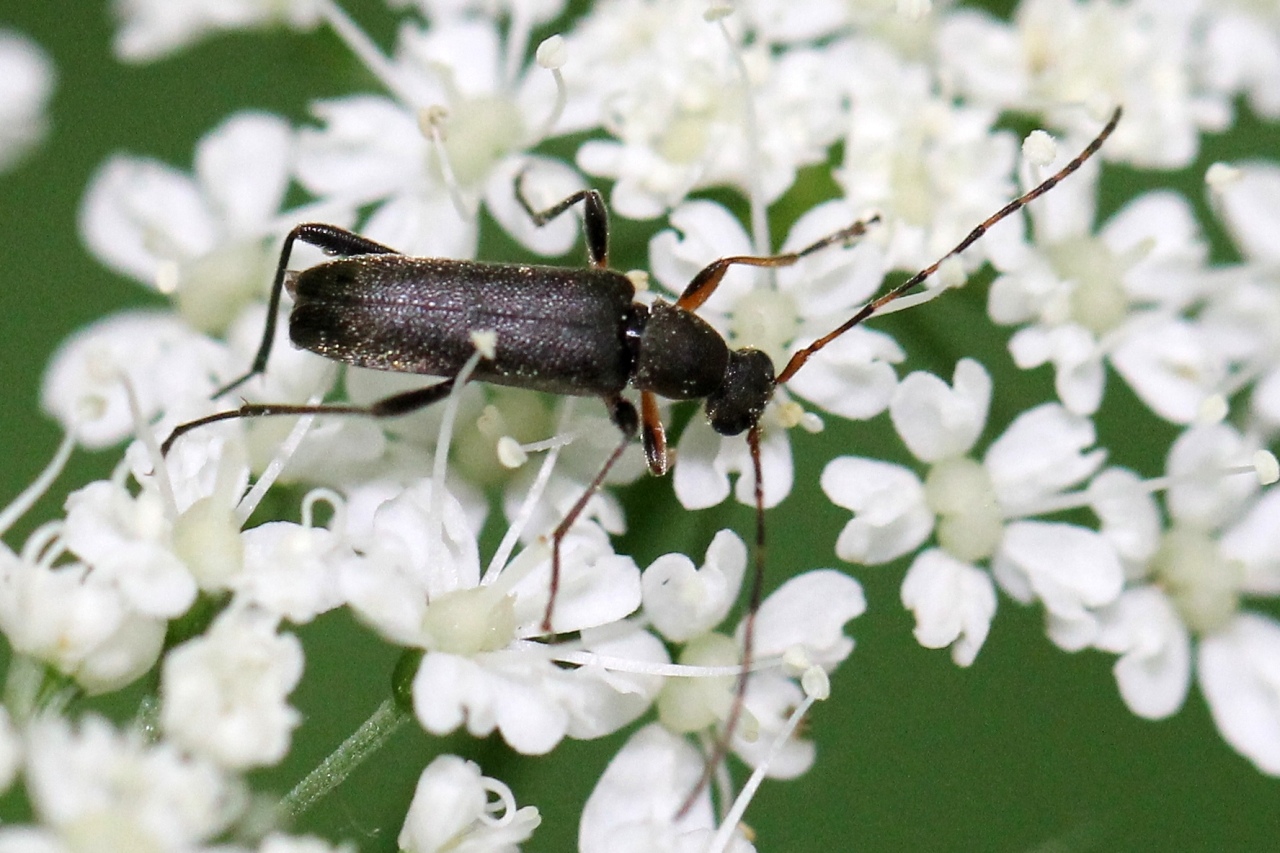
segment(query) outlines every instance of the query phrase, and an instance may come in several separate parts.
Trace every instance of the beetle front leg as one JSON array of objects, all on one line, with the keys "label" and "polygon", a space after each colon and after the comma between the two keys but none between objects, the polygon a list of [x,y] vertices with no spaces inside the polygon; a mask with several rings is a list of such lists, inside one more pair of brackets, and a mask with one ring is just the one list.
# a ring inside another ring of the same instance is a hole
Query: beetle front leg
[{"label": "beetle front leg", "polygon": [[622,433],[623,437],[586,489],[552,533],[552,568],[548,602],[542,625],[543,633],[552,633],[552,621],[555,601],[559,590],[561,571],[561,545],[571,526],[582,513],[591,497],[598,491],[608,473],[638,433],[640,421],[635,407],[627,400],[619,396],[604,400],[610,408],[610,418]]},{"label": "beetle front leg", "polygon": [[587,189],[576,192],[552,206],[542,210],[536,210],[525,195],[524,184],[527,168],[517,174],[515,182],[515,195],[518,202],[536,225],[543,226],[580,201],[583,202],[583,226],[590,266],[597,268],[608,268],[609,223],[607,209],[599,192],[594,189]]},{"label": "beetle front leg", "polygon": [[271,350],[278,318],[278,312],[288,264],[294,243],[298,241],[316,246],[329,254],[344,256],[371,254],[399,254],[394,249],[366,238],[349,230],[322,223],[303,223],[291,230],[285,238],[270,292],[266,324],[264,334],[250,370],[232,382],[218,389],[211,397],[215,399],[235,389],[253,377],[264,372]]},{"label": "beetle front leg", "polygon": [[666,443],[665,428],[661,418],[656,395],[650,391],[641,391],[642,415],[642,441],[645,452],[647,465],[650,473],[656,476],[662,476],[667,473],[671,460]]},{"label": "beetle front leg", "polygon": [[879,214],[857,221],[838,231],[829,234],[797,252],[766,256],[734,256],[715,260],[698,273],[675,303],[678,307],[688,311],[694,311],[708,299],[719,285],[725,274],[731,266],[738,265],[775,268],[793,265],[802,258],[833,245],[845,244],[865,234],[868,226],[879,221]]}]

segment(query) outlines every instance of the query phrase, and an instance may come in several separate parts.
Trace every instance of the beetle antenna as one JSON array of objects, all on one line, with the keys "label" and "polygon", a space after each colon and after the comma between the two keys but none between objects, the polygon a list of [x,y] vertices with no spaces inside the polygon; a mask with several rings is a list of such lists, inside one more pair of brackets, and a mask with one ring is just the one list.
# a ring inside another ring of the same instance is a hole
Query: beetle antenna
[{"label": "beetle antenna", "polygon": [[777,379],[778,384],[785,383],[805,364],[810,357],[840,336],[933,275],[945,261],[958,255],[983,236],[991,227],[1024,207],[1032,201],[1046,193],[1081,166],[1098,151],[1117,126],[1122,114],[1122,108],[1117,106],[1109,120],[1099,133],[1080,153],[1057,172],[1026,193],[1016,198],[973,229],[965,238],[943,256],[902,283],[866,305],[842,325],[795,353]]}]

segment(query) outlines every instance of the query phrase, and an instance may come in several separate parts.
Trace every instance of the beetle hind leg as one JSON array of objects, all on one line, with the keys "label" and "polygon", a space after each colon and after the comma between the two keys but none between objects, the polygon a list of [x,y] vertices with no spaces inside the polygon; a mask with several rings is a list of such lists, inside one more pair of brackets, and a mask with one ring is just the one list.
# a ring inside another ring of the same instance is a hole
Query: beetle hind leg
[{"label": "beetle hind leg", "polygon": [[635,407],[624,398],[618,396],[604,400],[610,409],[610,418],[622,434],[622,439],[611,453],[586,489],[551,534],[552,552],[552,568],[548,602],[543,620],[542,629],[544,633],[552,634],[552,619],[561,579],[561,546],[569,530],[585,509],[588,502],[599,490],[606,476],[640,430],[640,421]]},{"label": "beetle hind leg", "polygon": [[377,418],[394,417],[407,414],[430,405],[443,399],[450,393],[456,381],[453,377],[429,386],[389,396],[366,406],[335,404],[300,405],[288,404],[265,404],[245,403],[237,409],[220,412],[178,425],[161,446],[161,454],[166,456],[178,438],[193,430],[216,422],[259,417],[291,415],[295,416],[340,414],[345,415],[361,415]]},{"label": "beetle hind leg", "polygon": [[293,228],[285,238],[275,273],[269,298],[267,317],[263,337],[249,371],[214,392],[213,400],[237,388],[255,376],[264,372],[273,344],[281,296],[286,279],[287,267],[294,243],[299,241],[319,248],[329,254],[343,256],[370,254],[398,254],[396,250],[371,240],[347,229],[322,223],[304,223]]}]

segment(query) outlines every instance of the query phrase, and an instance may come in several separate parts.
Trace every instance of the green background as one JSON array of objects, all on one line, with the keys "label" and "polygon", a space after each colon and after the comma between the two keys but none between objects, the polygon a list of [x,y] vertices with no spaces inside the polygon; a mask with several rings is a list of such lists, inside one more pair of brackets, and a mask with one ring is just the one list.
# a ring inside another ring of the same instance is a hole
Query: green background
[{"label": "green background", "polygon": [[[1107,655],[1064,655],[1044,637],[1041,615],[1002,598],[991,636],[971,669],[955,668],[947,654],[919,648],[897,594],[904,565],[850,568],[866,588],[870,610],[849,626],[859,647],[833,678],[831,700],[813,711],[810,732],[820,745],[817,766],[797,782],[767,784],[747,814],[762,850],[1263,850],[1280,848],[1280,782],[1263,776],[1222,742],[1197,692],[1174,718],[1155,724],[1133,717],[1118,698]],[[13,496],[42,468],[59,441],[59,429],[38,411],[39,377],[53,350],[69,333],[115,310],[158,302],[149,292],[102,269],[81,245],[75,224],[81,194],[95,168],[114,150],[152,156],[187,170],[195,141],[233,110],[255,106],[303,121],[309,99],[374,87],[330,34],[248,33],[218,37],[151,65],[125,66],[112,59],[109,13],[98,3],[5,1],[0,7],[0,25],[24,31],[51,52],[59,73],[50,137],[20,168],[0,176],[0,355],[7,396],[0,408],[0,496]],[[392,850],[419,771],[440,750],[465,754],[513,787],[519,803],[538,805],[545,821],[525,850],[573,850],[580,806],[626,733],[593,743],[566,741],[551,757],[529,761],[510,754],[499,740],[431,739],[410,726],[301,823],[301,828],[356,841],[362,850]],[[308,672],[294,699],[306,717],[289,764],[254,777],[262,790],[284,792],[385,698],[396,653],[339,613],[299,630],[308,649]],[[796,488],[768,517],[770,585],[804,569],[839,565],[831,549],[847,513],[827,503],[816,483],[824,462],[840,453],[901,458],[902,450],[885,421],[840,428],[828,417],[828,431],[816,436],[795,432]],[[977,356],[997,375],[999,390],[984,442],[999,433],[1017,411],[1052,395],[1048,371],[1010,375],[1005,334],[983,319],[983,280],[959,294],[884,322],[911,353],[909,368],[926,367],[948,376],[959,356]],[[648,480],[625,493],[631,530],[619,545],[643,566],[656,555],[655,542],[699,556],[718,528],[729,525],[750,539],[751,513],[737,507],[697,513],[681,511],[668,481]],[[1198,177],[1212,160],[1278,153],[1274,129],[1245,118],[1242,129],[1207,143],[1198,167],[1179,175],[1140,175],[1109,168],[1104,179],[1107,211],[1142,187],[1178,186],[1203,209]],[[1139,414],[1118,381],[1111,381],[1099,433],[1113,460],[1156,475],[1174,430]],[[78,454],[53,493],[5,539],[15,549],[37,521],[55,517],[68,489],[109,472],[118,454]],[[642,266],[651,225],[615,221],[615,266]],[[385,45],[394,21],[377,3],[349,4],[353,15]],[[485,259],[516,260],[515,249],[489,227],[480,254]],[[821,174],[810,171],[792,197],[802,210],[810,188],[826,189]],[[138,698],[136,691],[105,707],[123,720]],[[22,816],[24,806],[12,795],[2,804],[5,816]],[[781,206],[774,233],[785,233],[789,208]],[[1219,259],[1231,253],[1214,230]]]}]

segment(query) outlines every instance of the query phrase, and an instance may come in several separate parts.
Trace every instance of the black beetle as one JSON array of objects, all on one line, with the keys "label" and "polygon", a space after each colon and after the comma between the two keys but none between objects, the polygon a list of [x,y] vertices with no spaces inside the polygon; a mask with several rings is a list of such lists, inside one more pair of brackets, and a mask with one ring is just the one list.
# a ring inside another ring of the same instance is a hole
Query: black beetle
[{"label": "black beetle", "polygon": [[[282,290],[288,287],[295,300],[288,324],[292,343],[338,361],[375,369],[446,377],[443,381],[363,405],[280,405],[251,403],[179,425],[164,442],[163,453],[185,432],[220,420],[274,415],[351,414],[385,417],[405,414],[445,398],[476,349],[473,334],[482,331],[496,332],[496,353],[477,364],[470,379],[561,394],[602,398],[623,438],[594,479],[552,534],[552,575],[543,629],[549,634],[560,573],[560,543],[627,445],[641,430],[649,469],[664,474],[669,462],[655,395],[675,400],[703,399],[711,426],[723,435],[747,434],[755,479],[756,531],[755,568],[743,638],[743,671],[726,731],[733,732],[740,712],[751,654],[753,618],[760,602],[763,572],[764,524],[759,421],[777,385],[786,382],[819,350],[936,272],[943,262],[968,248],[992,226],[1045,193],[1096,153],[1118,124],[1122,112],[1118,107],[1096,138],[1059,171],[991,215],[941,258],[868,304],[835,329],[795,353],[779,374],[766,354],[750,348],[731,350],[721,335],[693,312],[709,298],[731,266],[782,267],[823,248],[861,236],[874,218],[857,222],[793,254],[724,257],[703,268],[674,303],[638,304],[630,278],[608,267],[608,214],[599,192],[581,190],[546,210],[535,211],[523,195],[521,174],[515,195],[536,224],[541,226],[581,201],[589,267],[575,268],[409,257],[345,229],[316,223],[298,225],[286,236],[274,280],[263,338],[250,371],[217,392],[218,397],[265,370],[272,344]],[[287,267],[294,241],[303,241],[340,257],[288,276]],[[710,761],[699,791],[727,747],[727,734]],[[640,392],[641,413],[621,394],[628,385]]]}]

